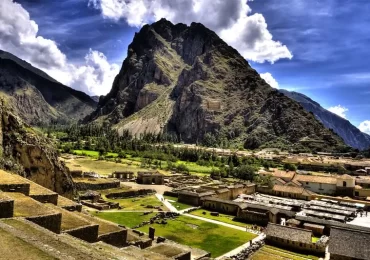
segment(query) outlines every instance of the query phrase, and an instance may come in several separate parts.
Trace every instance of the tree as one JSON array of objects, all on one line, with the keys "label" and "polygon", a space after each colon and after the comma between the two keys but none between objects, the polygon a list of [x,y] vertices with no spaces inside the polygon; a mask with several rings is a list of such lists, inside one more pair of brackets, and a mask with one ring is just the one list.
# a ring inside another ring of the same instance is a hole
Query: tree
[{"label": "tree", "polygon": [[285,163],[284,165],[284,169],[288,171],[296,171],[297,169],[297,167],[293,164],[289,163]]}]

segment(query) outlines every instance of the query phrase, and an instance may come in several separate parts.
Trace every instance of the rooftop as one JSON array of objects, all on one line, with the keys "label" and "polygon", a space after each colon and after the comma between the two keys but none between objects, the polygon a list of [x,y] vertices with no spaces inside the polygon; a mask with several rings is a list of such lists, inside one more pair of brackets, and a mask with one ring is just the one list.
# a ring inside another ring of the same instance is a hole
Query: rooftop
[{"label": "rooftop", "polygon": [[335,184],[337,183],[337,179],[333,177],[325,176],[306,175],[296,175],[294,179],[295,181],[304,182],[318,183],[329,184]]},{"label": "rooftop", "polygon": [[285,226],[269,223],[266,229],[266,235],[269,236],[284,239],[301,243],[305,243],[309,244],[312,243],[312,231],[307,230],[293,227]]},{"label": "rooftop", "polygon": [[329,248],[329,252],[336,255],[343,256],[354,259],[370,259],[370,250],[369,246],[370,236],[370,232],[338,227],[332,227],[330,233]]}]

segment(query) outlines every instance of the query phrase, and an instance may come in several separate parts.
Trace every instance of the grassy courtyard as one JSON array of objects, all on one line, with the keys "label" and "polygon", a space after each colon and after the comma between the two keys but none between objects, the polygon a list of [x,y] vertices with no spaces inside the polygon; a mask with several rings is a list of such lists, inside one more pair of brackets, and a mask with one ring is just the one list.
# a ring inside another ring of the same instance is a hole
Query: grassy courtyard
[{"label": "grassy courtyard", "polygon": [[170,200],[169,203],[170,203],[178,210],[182,210],[194,207],[194,206],[186,204],[179,202],[178,203],[178,198],[176,197],[168,196],[164,196],[165,199]]},{"label": "grassy courtyard", "polygon": [[[234,216],[225,214],[219,214],[219,216],[212,216],[210,211],[204,209],[201,209],[193,211],[190,214],[218,221],[242,227],[252,226],[250,224],[246,224],[242,222],[236,221],[233,220]],[[203,214],[204,211],[207,214]]]},{"label": "grassy courtyard", "polygon": [[163,210],[167,210],[167,208],[153,195],[150,196],[133,198],[121,199],[110,199],[106,198],[106,200],[113,202],[119,203],[122,208],[123,206],[123,211],[144,211],[153,210],[146,207],[150,205],[156,207],[156,206],[160,206]]},{"label": "grassy courtyard", "polygon": [[96,211],[92,212],[89,212],[93,215],[100,218],[131,228],[143,222],[144,221],[149,221],[151,217],[152,217],[157,213],[151,213],[147,215],[144,215],[143,212],[101,212]]},{"label": "grassy courtyard", "polygon": [[[168,221],[168,224],[164,225],[160,224],[155,224],[151,225],[156,229],[156,236],[162,236],[179,243],[211,252],[212,257],[217,257],[226,253],[247,242],[256,237],[256,235],[219,225],[183,216],[181,216],[176,219]],[[147,233],[150,226],[144,226],[144,227],[138,229]]]},{"label": "grassy courtyard", "polygon": [[278,259],[291,260],[308,260],[306,259],[318,260],[319,258],[315,256],[299,254],[294,252],[289,251],[274,247],[266,245],[262,247],[262,248],[252,255],[251,260],[274,260]]}]

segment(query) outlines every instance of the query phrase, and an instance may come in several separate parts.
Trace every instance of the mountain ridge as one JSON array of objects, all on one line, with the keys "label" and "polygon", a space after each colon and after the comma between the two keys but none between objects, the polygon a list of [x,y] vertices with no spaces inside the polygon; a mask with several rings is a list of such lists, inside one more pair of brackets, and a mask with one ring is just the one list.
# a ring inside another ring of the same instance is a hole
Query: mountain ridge
[{"label": "mountain ridge", "polygon": [[71,120],[78,121],[94,110],[97,103],[86,94],[68,87],[60,83],[44,72],[34,67],[30,64],[22,60],[10,53],[4,51],[0,51],[0,93],[7,101],[12,109],[26,122],[33,125],[46,124],[57,121],[67,122]]},{"label": "mountain ridge", "polygon": [[301,93],[280,89],[279,91],[283,93],[290,98],[300,103],[307,111],[312,112],[319,121],[323,123],[325,127],[329,129],[333,129],[338,135],[342,137],[346,144],[354,148],[361,150],[365,150],[370,148],[370,135],[362,132],[356,127],[347,120],[329,111],[324,108],[317,102],[313,100],[305,95]]},{"label": "mountain ridge", "polygon": [[128,53],[109,93],[101,99],[95,112],[85,119],[86,122],[108,123],[120,131],[129,131],[134,134],[139,135],[150,132],[155,133],[168,133],[176,135],[180,141],[192,143],[211,142],[221,145],[228,143],[243,145],[246,149],[253,149],[265,146],[288,146],[315,149],[333,149],[344,144],[340,137],[328,130],[300,105],[269,86],[239,53],[202,24],[193,23],[189,26],[182,24],[174,24],[164,19],[143,27],[135,36],[128,49]]}]

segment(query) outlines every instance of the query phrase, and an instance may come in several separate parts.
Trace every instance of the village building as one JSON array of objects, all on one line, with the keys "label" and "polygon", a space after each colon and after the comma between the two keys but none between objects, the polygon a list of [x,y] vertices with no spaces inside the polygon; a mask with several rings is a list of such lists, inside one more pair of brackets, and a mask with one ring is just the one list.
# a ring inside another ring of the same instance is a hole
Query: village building
[{"label": "village building", "polygon": [[202,207],[206,209],[208,209],[212,211],[216,211],[222,213],[234,215],[236,216],[240,205],[240,203],[235,202],[214,197],[206,197],[202,198]]},{"label": "village building", "polygon": [[138,184],[149,184],[164,185],[164,175],[158,172],[138,172],[137,175],[137,180],[136,180]]},{"label": "village building", "polygon": [[208,196],[216,196],[216,193],[213,191],[208,191],[200,193],[195,192],[186,190],[184,190],[178,192],[178,202],[194,206],[200,206],[202,205],[202,201],[201,199]]},{"label": "village building", "polygon": [[303,252],[313,254],[320,254],[320,255],[325,253],[326,245],[323,243],[312,243],[312,231],[310,230],[302,229],[293,227],[285,226],[269,223],[266,229],[266,243],[272,245],[283,248],[288,248],[295,251]]},{"label": "village building", "polygon": [[304,200],[310,200],[315,193],[308,190],[302,187],[291,186],[287,185],[274,185],[272,189],[272,195],[283,197],[299,199]]},{"label": "village building", "polygon": [[116,171],[112,173],[112,178],[123,179],[132,179],[134,176],[134,172],[128,171]]},{"label": "village building", "polygon": [[335,195],[336,193],[337,183],[337,179],[333,177],[320,176],[310,175],[297,175],[294,177],[294,181],[301,183],[304,188],[311,191],[315,193],[322,194]]},{"label": "village building", "polygon": [[337,177],[336,190],[336,195],[343,196],[353,196],[355,188],[355,178],[352,176],[345,174]]},{"label": "village building", "polygon": [[330,233],[329,247],[330,259],[337,260],[361,260],[370,259],[370,249],[369,245],[370,237],[370,232],[367,230],[355,230],[350,228],[346,228],[333,226]]}]

